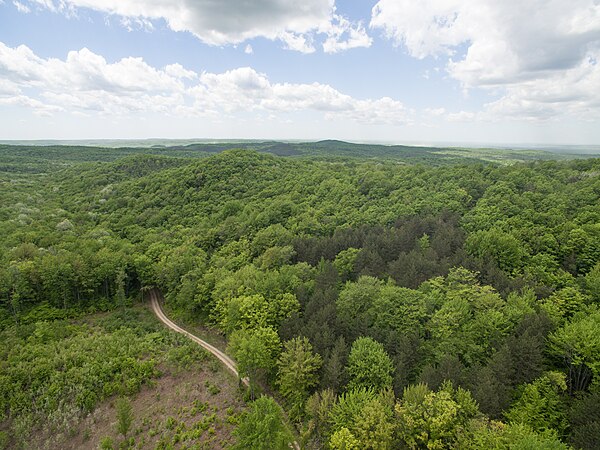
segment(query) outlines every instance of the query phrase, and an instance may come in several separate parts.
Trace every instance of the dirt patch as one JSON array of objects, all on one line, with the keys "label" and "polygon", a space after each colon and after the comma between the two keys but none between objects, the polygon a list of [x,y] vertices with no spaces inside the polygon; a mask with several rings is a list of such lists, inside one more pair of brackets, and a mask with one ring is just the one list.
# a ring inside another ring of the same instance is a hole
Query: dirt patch
[{"label": "dirt patch", "polygon": [[[130,448],[146,449],[165,448],[178,448],[219,449],[227,447],[233,443],[232,432],[244,407],[238,380],[224,370],[215,359],[210,358],[189,369],[179,371],[163,367],[164,374],[150,385],[144,386],[138,394],[130,398],[134,418],[127,437],[134,440]],[[109,439],[116,450],[126,439],[117,433],[116,398],[111,398],[103,402],[88,416],[69,428],[69,432],[55,433],[39,430],[31,436],[31,448],[75,450],[84,449],[99,449],[102,441]]]}]

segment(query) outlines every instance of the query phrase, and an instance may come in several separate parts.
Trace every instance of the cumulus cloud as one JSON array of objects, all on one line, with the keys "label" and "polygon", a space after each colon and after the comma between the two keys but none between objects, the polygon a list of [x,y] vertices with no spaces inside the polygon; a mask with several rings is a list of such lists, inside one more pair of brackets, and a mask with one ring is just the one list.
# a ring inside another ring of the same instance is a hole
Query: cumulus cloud
[{"label": "cumulus cloud", "polygon": [[587,100],[580,95],[597,77],[597,61],[600,49],[600,3],[596,0],[546,0],[510,1],[482,0],[475,2],[468,0],[425,0],[418,2],[407,0],[381,0],[373,7],[370,28],[381,30],[395,45],[403,47],[411,55],[417,58],[433,57],[447,59],[446,69],[450,76],[467,88],[501,89],[502,98],[490,105],[489,113],[522,114],[527,117],[537,116],[543,119],[555,116],[563,109],[586,111],[597,103],[597,89],[587,91]]},{"label": "cumulus cloud", "polygon": [[174,63],[161,68],[150,67],[142,58],[130,57],[111,63],[86,48],[69,52],[65,60],[40,58],[24,45],[12,48],[0,42],[0,103],[28,107],[41,114],[60,112],[113,115],[126,115],[134,113],[158,113],[179,116],[202,116],[215,117],[253,112],[263,112],[281,117],[291,112],[311,111],[331,120],[347,119],[363,123],[388,123],[397,124],[409,122],[411,114],[401,102],[386,97],[378,99],[357,99],[324,84],[272,83],[267,76],[249,67],[244,67],[220,73],[196,73]]},{"label": "cumulus cloud", "polygon": [[79,8],[86,8],[121,17],[123,25],[130,29],[134,25],[148,29],[152,27],[152,21],[163,19],[172,30],[190,32],[203,42],[212,45],[236,44],[258,37],[282,41],[286,48],[306,53],[315,52],[314,39],[317,34],[325,34],[326,38],[325,51],[336,51],[363,46],[369,46],[371,42],[361,24],[353,24],[335,13],[335,0],[260,0],[248,1],[224,0],[28,0],[32,4],[57,12],[71,14]]},{"label": "cumulus cloud", "polygon": [[564,71],[551,74],[544,78],[529,80],[509,85],[500,99],[486,105],[487,111],[491,117],[518,117],[530,120],[549,119],[563,115],[577,117],[586,120],[600,120],[600,96],[599,92],[600,80],[600,67],[597,62],[600,58],[600,52],[597,51],[574,67]]}]

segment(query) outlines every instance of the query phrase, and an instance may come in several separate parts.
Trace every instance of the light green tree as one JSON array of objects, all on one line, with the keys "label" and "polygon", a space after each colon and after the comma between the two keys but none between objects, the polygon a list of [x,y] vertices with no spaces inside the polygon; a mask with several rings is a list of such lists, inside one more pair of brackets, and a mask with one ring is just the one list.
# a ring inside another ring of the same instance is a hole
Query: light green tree
[{"label": "light green tree", "polygon": [[232,448],[235,450],[288,450],[294,439],[291,433],[284,423],[285,419],[282,410],[271,397],[261,396],[251,404],[250,409],[242,418],[234,433],[237,439],[236,443]]},{"label": "light green tree", "polygon": [[342,427],[342,428],[335,432],[330,438],[329,445],[332,450],[357,450],[361,449],[360,444],[358,440],[346,427]]},{"label": "light green tree", "polygon": [[577,312],[581,311],[587,302],[587,300],[583,294],[577,289],[573,287],[566,287],[555,292],[542,302],[542,309],[557,323],[564,322],[564,320],[570,318]]},{"label": "light green tree", "polygon": [[268,303],[262,295],[256,294],[254,295],[243,295],[229,299],[225,299],[218,302],[215,309],[218,316],[218,323],[221,328],[228,333],[241,329],[246,330],[251,330],[266,326],[269,318]]},{"label": "light green tree", "polygon": [[548,372],[543,376],[524,386],[523,390],[519,398],[505,415],[508,420],[513,423],[520,423],[525,424],[535,431],[543,432],[549,430],[558,432],[561,436],[565,431],[568,424],[565,412],[565,405],[561,397],[567,390],[565,375],[558,372]]},{"label": "light green tree", "polygon": [[333,264],[342,278],[347,279],[351,277],[354,273],[354,269],[357,257],[360,252],[360,249],[354,248],[348,248],[348,249],[340,251],[333,262]]},{"label": "light green tree", "polygon": [[584,389],[588,386],[591,377],[597,379],[600,374],[600,331],[600,311],[596,309],[589,312],[575,315],[570,322],[550,335],[549,353],[563,360],[568,370],[569,386],[571,392]]},{"label": "light green tree", "polygon": [[301,417],[304,410],[304,405],[309,394],[309,390],[318,383],[318,378],[317,373],[320,368],[322,363],[322,359],[320,355],[313,353],[312,346],[307,337],[297,337],[284,343],[284,348],[278,360],[278,384],[280,392],[290,404],[290,412],[291,416],[297,419]]},{"label": "light green tree", "polygon": [[238,370],[240,377],[248,377],[250,382],[250,397],[254,399],[256,384],[260,377],[270,372],[274,367],[280,347],[280,341],[276,331],[269,327],[265,327],[254,330],[240,330],[232,334],[229,346],[229,350],[237,362]]},{"label": "light green tree", "polygon": [[356,420],[353,430],[363,449],[371,449],[384,450],[392,448],[392,442],[394,427],[392,422],[391,411],[386,408],[382,407],[381,401],[378,399],[369,402],[365,405]]},{"label": "light green tree", "polygon": [[381,390],[392,386],[392,374],[394,369],[391,359],[385,351],[382,344],[369,337],[361,337],[353,343],[348,360],[348,365],[347,369],[350,376],[349,389],[361,387],[372,388],[376,390]]},{"label": "light green tree", "polygon": [[413,385],[405,388],[402,399],[396,406],[396,411],[398,419],[398,432],[400,437],[409,448],[445,449],[453,447],[460,432],[466,428],[470,420],[478,415],[479,411],[476,403],[472,398],[469,392],[459,388],[455,390],[450,382],[445,382],[438,392],[431,391],[425,384]]},{"label": "light green tree", "polygon": [[[331,408],[329,414],[329,421],[331,428],[330,444],[333,439],[339,447],[343,443],[350,445],[356,440],[360,449],[391,449],[394,428],[393,419],[393,393],[391,389],[377,393],[371,389],[360,388],[351,390],[339,396],[336,402]],[[332,438],[337,434],[336,439]]]},{"label": "light green tree", "polygon": [[494,421],[489,422],[486,420],[480,419],[471,422],[468,432],[460,436],[456,448],[467,450],[496,449],[535,450],[571,450],[572,448],[559,440],[555,433],[549,432],[537,432],[531,429],[528,425],[520,423],[510,424]]}]

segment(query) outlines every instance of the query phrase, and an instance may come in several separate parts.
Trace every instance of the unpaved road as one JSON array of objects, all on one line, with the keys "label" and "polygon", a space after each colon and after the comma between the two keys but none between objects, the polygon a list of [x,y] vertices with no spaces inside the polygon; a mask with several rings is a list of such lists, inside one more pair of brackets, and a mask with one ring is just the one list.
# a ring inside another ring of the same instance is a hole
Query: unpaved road
[{"label": "unpaved road", "polygon": [[[215,356],[237,377],[239,376],[235,362],[227,355],[212,345],[192,334],[171,321],[164,313],[159,302],[161,295],[157,289],[153,289],[149,291],[151,306],[154,313],[167,327],[175,331],[184,335],[204,348]],[[300,450],[300,447],[296,440],[289,444],[289,447],[295,450]],[[244,378],[241,380],[245,386],[249,387],[249,378]]]},{"label": "unpaved road", "polygon": [[[239,377],[236,364],[229,356],[212,345],[192,334],[171,321],[164,313],[159,303],[160,294],[155,288],[149,291],[151,306],[154,313],[167,327],[175,331],[184,335],[204,348],[215,356],[237,377]],[[249,384],[249,381],[246,377],[241,380],[248,388]]]}]

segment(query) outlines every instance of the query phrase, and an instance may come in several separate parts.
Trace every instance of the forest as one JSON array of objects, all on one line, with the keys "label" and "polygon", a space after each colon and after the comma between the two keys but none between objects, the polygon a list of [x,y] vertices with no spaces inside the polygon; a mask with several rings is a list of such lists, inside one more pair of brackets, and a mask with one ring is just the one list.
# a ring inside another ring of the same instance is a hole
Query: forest
[{"label": "forest", "polygon": [[[324,141],[316,144],[252,143],[121,149],[0,146],[0,447],[27,448],[28,434],[50,422],[55,429],[84,417],[109,398],[129,398],[161,376],[161,360],[187,371],[207,363],[207,356],[145,317],[144,291],[160,289],[170,317],[184,324],[206,328],[222,337],[242,376],[250,378],[243,412],[229,415],[232,440],[208,448],[287,449],[292,442],[305,449],[600,449],[600,159],[535,152],[373,146]],[[190,439],[161,441],[155,448],[206,448]],[[121,448],[147,448],[133,438],[122,441]]]}]

